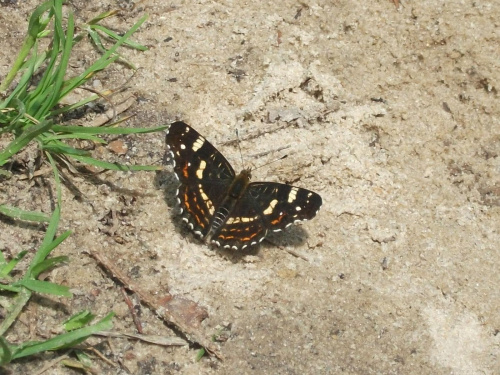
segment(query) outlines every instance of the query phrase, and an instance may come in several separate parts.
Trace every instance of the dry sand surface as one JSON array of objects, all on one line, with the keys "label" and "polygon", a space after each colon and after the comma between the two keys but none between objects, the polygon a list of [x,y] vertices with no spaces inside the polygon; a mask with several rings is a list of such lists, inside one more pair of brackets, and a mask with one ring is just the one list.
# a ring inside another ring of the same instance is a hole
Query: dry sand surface
[{"label": "dry sand surface", "polygon": [[[111,100],[115,104],[132,97],[128,127],[152,127],[183,119],[211,141],[237,169],[256,167],[285,155],[289,157],[253,171],[253,180],[288,183],[320,193],[324,203],[316,218],[269,238],[260,247],[247,252],[215,251],[197,240],[179,219],[171,165],[161,172],[105,173],[90,175],[66,175],[76,189],[64,188],[61,230],[71,229],[73,233],[53,255],[68,255],[71,261],[47,274],[47,280],[71,286],[74,298],[35,297],[6,337],[12,342],[47,339],[60,331],[60,323],[79,310],[88,309],[100,317],[115,310],[114,331],[137,333],[118,281],[103,270],[89,252],[105,255],[128,279],[160,300],[169,293],[206,310],[208,316],[197,329],[208,342],[213,336],[224,361],[209,355],[196,362],[197,345],[166,347],[132,339],[92,337],[89,341],[110,360],[106,362],[93,355],[96,374],[500,374],[500,105],[500,1],[401,1],[398,8],[392,1],[158,1],[84,1],[67,1],[66,11],[73,10],[78,25],[107,10],[121,9],[120,15],[103,22],[118,32],[124,32],[146,12],[150,16],[133,38],[150,48],[145,52],[122,49],[123,55],[140,69],[136,73],[117,63],[87,84],[96,91],[126,86],[125,92]],[[161,164],[165,153],[164,132],[107,139],[112,143],[94,148],[95,157],[132,164]],[[0,1],[0,77],[4,78],[26,34],[28,16],[38,1]],[[0,184],[0,201],[23,208],[51,212],[49,175],[26,182],[16,175]],[[43,226],[1,220],[0,248],[12,256],[25,249],[34,252],[44,236]],[[145,334],[184,338],[143,305],[139,311]],[[3,368],[5,374],[33,373],[64,353],[46,353]],[[82,42],[71,59],[71,69],[78,73],[99,55]],[[99,108],[90,108],[69,123],[91,125]],[[56,364],[45,373],[70,375],[76,372]],[[234,141],[239,130],[242,158]],[[88,93],[82,91],[69,98],[69,103]]]}]

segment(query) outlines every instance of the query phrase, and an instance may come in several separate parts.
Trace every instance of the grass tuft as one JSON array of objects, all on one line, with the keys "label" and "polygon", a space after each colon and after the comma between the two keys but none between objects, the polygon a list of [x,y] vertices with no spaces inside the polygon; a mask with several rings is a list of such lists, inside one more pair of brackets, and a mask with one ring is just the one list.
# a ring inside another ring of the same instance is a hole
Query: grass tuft
[{"label": "grass tuft", "polygon": [[[0,178],[7,179],[13,177],[9,169],[14,163],[13,158],[26,147],[35,147],[38,160],[50,167],[56,192],[53,212],[49,215],[36,211],[27,211],[14,207],[6,202],[0,204],[0,214],[13,219],[47,224],[43,241],[24,271],[15,269],[29,252],[23,251],[8,261],[0,250],[0,304],[4,309],[5,317],[0,323],[0,367],[16,359],[47,351],[73,347],[97,332],[111,329],[113,313],[109,314],[97,323],[93,324],[94,315],[87,311],[77,314],[63,324],[66,332],[40,342],[11,343],[4,337],[34,293],[38,293],[69,298],[72,294],[67,286],[39,279],[40,275],[69,260],[66,256],[49,257],[52,251],[64,242],[71,234],[69,230],[57,235],[61,214],[61,183],[59,175],[59,162],[82,163],[109,170],[123,171],[142,170],[160,170],[161,166],[126,165],[99,160],[86,150],[75,147],[75,140],[84,140],[101,144],[106,142],[102,135],[121,135],[153,132],[163,130],[167,127],[143,128],[134,129],[117,126],[120,122],[108,126],[96,127],[76,126],[58,122],[63,116],[105,96],[93,94],[77,103],[63,104],[63,99],[74,90],[86,84],[91,78],[114,62],[120,62],[135,70],[135,67],[118,53],[119,46],[145,51],[146,47],[129,39],[148,17],[142,16],[122,37],[99,23],[115,15],[115,11],[103,13],[79,28],[81,34],[75,34],[74,18],[70,11],[63,17],[63,0],[51,0],[43,3],[34,10],[30,17],[27,36],[11,69],[0,85],[0,91],[6,98],[0,102],[0,137],[11,140],[9,144],[0,151]],[[102,55],[82,73],[72,75],[68,68],[72,50],[81,40],[90,40]],[[84,370],[89,367],[88,357],[81,350],[75,350],[76,357]],[[104,47],[103,38],[113,44],[108,48]],[[16,87],[10,87],[16,78]],[[41,49],[41,44],[49,46]]]}]

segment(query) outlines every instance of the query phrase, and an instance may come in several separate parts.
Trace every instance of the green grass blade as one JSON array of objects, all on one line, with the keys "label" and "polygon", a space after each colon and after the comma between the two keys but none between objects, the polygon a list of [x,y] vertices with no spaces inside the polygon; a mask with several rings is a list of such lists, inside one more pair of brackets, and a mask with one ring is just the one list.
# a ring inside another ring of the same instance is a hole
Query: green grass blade
[{"label": "green grass blade", "polygon": [[46,113],[61,100],[61,90],[63,86],[64,82],[64,77],[66,73],[67,67],[72,49],[73,38],[74,34],[74,21],[72,13],[69,13],[67,23],[66,29],[67,34],[65,36],[62,27],[62,9],[59,9],[60,12],[56,12],[56,17],[54,18],[59,20],[58,25],[60,27],[61,37],[63,38],[64,44],[62,47],[62,53],[60,63],[58,67],[57,74],[55,78],[53,95],[50,101],[46,107]]},{"label": "green grass blade", "polygon": [[23,127],[22,123],[26,121],[26,110],[25,106],[23,102],[17,98],[13,98],[11,102],[12,107],[10,112],[10,116],[15,115],[9,119],[9,126],[4,130],[10,131],[14,133],[18,136],[22,133],[22,129]]},{"label": "green grass blade", "polygon": [[162,126],[151,128],[134,128],[112,127],[93,127],[73,126],[55,125],[51,128],[54,132],[67,133],[97,134],[124,135],[131,134],[150,133],[155,132],[162,131],[168,128],[168,126]]},{"label": "green grass blade", "polygon": [[72,293],[69,291],[69,287],[62,285],[46,281],[27,279],[25,280],[23,279],[13,284],[13,286],[22,286],[28,289],[33,292],[44,294],[48,294],[65,297],[72,297]]},{"label": "green grass blade", "polygon": [[76,88],[82,85],[87,81],[97,72],[104,69],[120,57],[116,55],[110,57],[106,59],[102,59],[102,57],[98,60],[86,71],[78,76],[72,78],[66,81],[62,90],[60,97],[61,99],[65,97],[68,93],[72,91]]},{"label": "green grass blade", "polygon": [[60,96],[61,99],[74,89],[90,78],[94,74],[98,71],[102,70],[119,57],[118,55],[113,56],[120,45],[121,45],[130,38],[130,37],[142,24],[147,18],[147,14],[146,16],[141,17],[138,22],[131,27],[121,38],[90,67],[84,72],[77,77],[74,78],[67,81],[65,86]]},{"label": "green grass blade", "polygon": [[4,338],[3,336],[0,336],[0,366],[2,366],[12,361],[12,352],[10,348],[10,346]]},{"label": "green grass blade", "polygon": [[197,362],[199,362],[201,359],[206,353],[205,349],[203,348],[202,348],[198,350],[196,355],[195,360]]},{"label": "green grass blade", "polygon": [[83,156],[71,155],[72,158],[86,164],[92,165],[96,167],[109,170],[122,171],[156,171],[164,169],[162,166],[153,166],[131,165],[125,165],[117,163],[113,163],[102,161],[89,157]]},{"label": "green grass blade", "polygon": [[47,12],[52,7],[53,1],[47,1],[35,9],[30,18],[28,29],[28,34],[33,38],[37,38],[40,33],[44,31],[47,25],[52,17],[52,12],[44,19],[42,18],[43,14]]},{"label": "green grass blade", "polygon": [[100,36],[93,28],[94,27],[89,27],[87,30],[88,35],[91,39],[95,46],[101,53],[105,53],[106,50],[103,44],[102,43]]},{"label": "green grass blade", "polygon": [[7,75],[5,79],[0,86],[0,93],[6,90],[16,75],[35,44],[39,34],[45,29],[51,17],[49,16],[42,20],[42,15],[50,9],[52,5],[52,1],[47,1],[35,9],[30,18],[28,29],[28,35],[21,49],[19,54],[14,63],[12,68]]},{"label": "green grass blade", "polygon": [[87,156],[91,156],[89,151],[76,149],[72,147],[68,146],[61,142],[51,142],[49,143],[44,143],[42,147],[45,150],[52,153],[71,155]]},{"label": "green grass blade", "polygon": [[25,280],[31,278],[31,271],[37,264],[45,260],[45,259],[51,251],[69,236],[71,232],[67,231],[60,236],[55,241],[54,239],[60,218],[61,196],[61,187],[59,173],[56,165],[52,157],[49,153],[46,153],[47,158],[53,169],[57,195],[57,203],[48,225],[44,239],[39,249],[36,253],[26,273],[23,278]]},{"label": "green grass blade", "polygon": [[92,366],[92,361],[90,357],[86,353],[81,350],[75,350],[75,354],[79,362],[83,367],[83,370],[91,370]]},{"label": "green grass blade", "polygon": [[60,256],[56,257],[53,257],[45,260],[37,264],[32,270],[32,277],[36,279],[39,275],[40,273],[44,272],[53,267],[59,263],[65,262],[69,260],[70,259],[66,256]]},{"label": "green grass blade", "polygon": [[18,287],[10,285],[0,284],[0,290],[16,293],[19,293],[23,288]]},{"label": "green grass blade", "polygon": [[76,329],[79,329],[85,326],[91,322],[95,317],[96,316],[89,311],[87,309],[76,314],[71,317],[65,322],[64,323],[64,327],[66,331],[72,331]]},{"label": "green grass blade", "polygon": [[[49,243],[45,244],[45,239],[47,236],[44,239],[44,241],[35,255],[30,265],[30,267],[24,278],[26,280],[31,279],[29,278],[34,278],[39,275],[34,276],[34,271],[37,266],[43,263],[48,255],[51,251],[62,243],[72,232],[68,230],[58,237]],[[47,229],[47,233],[50,231]]]},{"label": "green grass blade", "polygon": [[21,79],[7,99],[0,104],[0,109],[5,108],[10,105],[11,101],[15,98],[19,97],[26,93],[28,87],[30,83],[32,77],[35,70],[35,63],[37,55],[37,43],[35,43],[33,50],[33,55],[27,62],[27,66],[26,70],[21,77]]},{"label": "green grass blade", "polygon": [[93,94],[84,99],[81,100],[75,103],[58,108],[53,109],[50,113],[51,116],[55,116],[72,111],[76,109],[80,108],[89,103],[101,98],[102,97],[96,94]]},{"label": "green grass blade", "polygon": [[[24,257],[24,256],[29,252],[25,250],[20,252],[19,252],[16,257],[12,259],[9,263],[3,264],[1,268],[0,269],[0,277],[7,277],[9,274],[15,267]],[[2,257],[3,259],[3,254]]]},{"label": "green grass blade", "polygon": [[66,139],[88,140],[89,140],[95,143],[105,144],[108,143],[104,140],[98,137],[88,134],[78,133],[76,134],[70,134],[52,135],[45,138],[46,143],[47,142]]},{"label": "green grass blade", "polygon": [[[102,32],[112,39],[116,40],[120,40],[121,36],[111,30],[108,29],[100,25],[95,24],[97,25],[92,25],[91,28]],[[134,49],[145,51],[149,48],[133,41],[126,40],[123,44]]]},{"label": "green grass blade", "polygon": [[20,220],[38,222],[49,222],[50,218],[47,214],[41,212],[33,211],[27,211],[14,207],[7,205],[0,205],[0,213],[11,218]]},{"label": "green grass blade", "polygon": [[15,359],[31,355],[45,351],[61,349],[67,347],[72,346],[76,343],[81,342],[86,339],[91,335],[101,331],[110,330],[112,327],[112,318],[115,313],[111,313],[94,325],[59,335],[51,339],[38,343],[29,343],[26,345],[20,345],[17,347],[11,348],[12,352],[12,359]]},{"label": "green grass blade", "polygon": [[89,25],[93,25],[96,24],[102,20],[109,17],[113,16],[120,12],[117,10],[112,10],[100,14],[96,17],[95,17],[90,21],[88,23]]},{"label": "green grass blade", "polygon": [[[62,24],[62,0],[55,0],[53,9],[54,13],[54,30],[52,48],[53,48],[49,64],[40,83],[35,91],[35,95],[37,99],[36,112],[31,112],[35,118],[44,119],[47,115],[52,107],[55,106],[60,99],[60,92],[63,85],[69,59],[72,49],[74,30],[74,25],[72,13],[69,13],[66,28],[66,36]],[[58,65],[55,64],[59,61]]]},{"label": "green grass blade", "polygon": [[48,131],[51,127],[52,123],[48,121],[44,121],[39,124],[32,126],[28,129],[22,133],[22,135],[17,138],[10,143],[4,151],[0,152],[0,166],[4,165],[12,156],[18,152],[23,148],[31,141],[36,137],[44,132]]},{"label": "green grass blade", "polygon": [[60,45],[60,36],[55,26],[55,31],[53,36],[52,47],[47,65],[44,69],[43,75],[34,90],[30,91],[26,101],[29,102],[28,111],[32,116],[38,119],[44,119],[46,112],[44,109],[49,102],[49,96],[55,92],[53,87],[54,81],[54,75],[57,71],[56,62],[57,64]]}]

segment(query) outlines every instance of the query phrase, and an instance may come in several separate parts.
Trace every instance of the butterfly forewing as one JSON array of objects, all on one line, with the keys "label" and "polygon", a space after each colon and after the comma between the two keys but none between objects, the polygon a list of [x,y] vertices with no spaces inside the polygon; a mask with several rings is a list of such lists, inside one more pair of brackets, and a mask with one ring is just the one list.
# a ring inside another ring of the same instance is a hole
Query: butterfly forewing
[{"label": "butterfly forewing", "polygon": [[312,219],[318,211],[322,203],[321,197],[317,194],[309,190],[280,183],[264,182],[256,182],[249,185],[247,191],[248,195],[253,198],[256,205],[258,205],[263,219],[269,229],[274,231],[278,231],[283,229],[295,222]]},{"label": "butterfly forewing", "polygon": [[195,232],[203,238],[208,232],[210,222],[215,208],[219,206],[224,198],[224,193],[229,187],[235,176],[234,170],[221,153],[195,130],[183,122],[175,122],[169,127],[166,137],[166,142],[174,162],[174,172],[181,183],[177,195],[184,219]]},{"label": "butterfly forewing", "polygon": [[312,191],[279,183],[257,182],[249,184],[245,192],[234,207],[225,223],[212,237],[216,244],[224,244],[223,246],[229,248],[244,248],[261,242],[267,234],[268,230],[279,231],[296,222],[311,219],[315,216],[322,203],[321,197]]}]

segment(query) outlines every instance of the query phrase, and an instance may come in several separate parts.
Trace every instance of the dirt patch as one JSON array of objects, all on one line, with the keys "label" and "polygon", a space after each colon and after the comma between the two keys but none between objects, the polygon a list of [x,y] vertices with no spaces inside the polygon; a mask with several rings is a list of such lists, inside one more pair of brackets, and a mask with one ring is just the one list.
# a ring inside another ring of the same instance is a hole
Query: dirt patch
[{"label": "dirt patch", "polygon": [[[340,1],[251,3],[239,2],[138,2],[133,9],[128,2],[71,2],[67,5],[75,12],[78,24],[106,10],[124,7],[120,16],[106,23],[119,32],[128,29],[145,11],[150,17],[134,38],[151,48],[146,53],[123,51],[140,69],[128,84],[137,99],[128,126],[158,126],[182,118],[221,150],[236,169],[261,165],[288,153],[287,159],[256,170],[253,179],[289,183],[319,192],[324,205],[316,218],[266,242],[256,250],[241,254],[214,251],[199,242],[180,222],[175,201],[175,183],[169,166],[161,173],[104,173],[97,177],[71,176],[71,181],[82,194],[75,200],[75,191],[64,189],[62,229],[75,231],[54,255],[68,254],[72,261],[50,273],[50,280],[72,287],[74,299],[36,298],[8,334],[11,341],[51,337],[54,328],[72,313],[86,308],[102,317],[113,309],[116,331],[136,332],[119,286],[85,252],[105,253],[133,281],[159,297],[169,293],[194,301],[209,313],[202,326],[207,338],[222,334],[219,346],[226,359],[222,362],[208,356],[195,363],[196,351],[188,347],[163,347],[127,339],[90,339],[117,367],[95,360],[100,373],[149,373],[368,374],[490,374],[499,373],[499,301],[500,197],[499,34],[500,4],[493,2],[402,2],[398,10],[391,1],[362,2]],[[28,15],[38,2],[1,2],[0,75],[5,77],[26,31]],[[163,133],[122,137],[119,142],[96,150],[102,158],[137,164],[160,164],[165,150]],[[0,201],[28,209],[50,211],[50,179],[20,180],[16,176],[0,185]],[[23,249],[34,251],[43,239],[43,227],[0,221],[0,248],[13,256]],[[118,65],[94,79],[98,87],[116,87],[130,79],[130,70]],[[177,336],[144,306],[140,315],[146,334]],[[55,358],[53,353],[12,364],[5,373],[29,373]],[[96,52],[82,51],[75,58],[75,69],[85,66]],[[234,139],[237,128],[242,141],[243,165]],[[50,373],[73,373],[57,365]],[[302,256],[293,257],[286,248]]]}]

